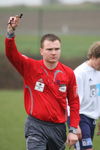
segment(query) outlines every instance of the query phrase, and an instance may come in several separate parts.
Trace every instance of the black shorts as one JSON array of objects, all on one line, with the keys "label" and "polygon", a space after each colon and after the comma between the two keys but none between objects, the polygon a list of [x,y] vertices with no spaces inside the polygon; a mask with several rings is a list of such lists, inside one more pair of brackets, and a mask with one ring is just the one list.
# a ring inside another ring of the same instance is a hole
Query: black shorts
[{"label": "black shorts", "polygon": [[31,116],[28,116],[28,117],[25,124],[25,132],[26,144],[27,150],[63,150],[65,149],[66,135],[66,125],[64,123],[60,124],[47,122],[42,121],[35,118]]},{"label": "black shorts", "polygon": [[[93,148],[93,143],[92,143],[94,135],[94,131],[95,129],[96,123],[95,119],[92,119],[82,114],[80,114],[80,121],[79,125],[81,129],[82,133],[82,139],[77,142],[74,146],[76,150],[90,149]],[[68,126],[69,126],[70,120],[70,116],[67,121]]]},{"label": "black shorts", "polygon": [[81,149],[91,149],[93,147],[93,143],[92,143],[94,135],[94,131],[95,129],[96,123],[95,119],[92,119],[82,114],[80,116],[80,126],[82,133],[82,139],[78,142],[80,142],[80,145]]}]

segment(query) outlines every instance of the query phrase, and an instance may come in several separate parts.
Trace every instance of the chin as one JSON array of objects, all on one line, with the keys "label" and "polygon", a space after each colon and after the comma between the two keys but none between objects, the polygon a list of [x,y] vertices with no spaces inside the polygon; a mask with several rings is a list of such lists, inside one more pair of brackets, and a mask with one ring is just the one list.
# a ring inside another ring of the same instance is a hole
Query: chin
[{"label": "chin", "polygon": [[95,68],[95,70],[100,71],[100,68]]}]

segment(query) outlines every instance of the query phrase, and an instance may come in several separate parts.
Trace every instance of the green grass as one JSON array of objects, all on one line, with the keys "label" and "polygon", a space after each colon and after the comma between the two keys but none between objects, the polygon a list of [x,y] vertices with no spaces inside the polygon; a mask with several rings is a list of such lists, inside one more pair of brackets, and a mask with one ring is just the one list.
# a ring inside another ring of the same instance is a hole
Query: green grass
[{"label": "green grass", "polygon": [[[60,36],[60,37],[62,41],[62,58],[73,58],[82,57],[86,56],[88,50],[91,44],[96,41],[100,40],[100,35],[67,35],[65,36]],[[39,47],[40,37],[29,35],[16,35],[16,40],[17,46],[20,52],[21,51],[23,53],[38,55],[40,55],[39,51]],[[4,53],[4,36],[1,36],[0,45],[0,53]]]},{"label": "green grass", "polygon": [[96,41],[99,41],[100,37],[100,36],[96,35],[67,35],[69,36],[65,36],[61,37],[62,41],[62,57],[65,58],[72,58],[83,57],[87,55],[87,52],[91,44]]},{"label": "green grass", "polygon": [[24,127],[25,114],[24,110],[23,101],[22,91],[2,91],[1,89],[0,94],[0,150],[25,150],[24,130],[23,125]]},{"label": "green grass", "polygon": [[[24,108],[23,95],[23,91],[19,91],[17,90],[13,91],[9,90],[0,90],[0,150],[25,150],[25,146],[24,131],[24,123],[26,116],[26,114]],[[94,141],[94,146],[95,150],[99,150],[99,146],[100,136],[96,136],[95,134]],[[65,149],[68,150],[68,149],[69,148]]]}]

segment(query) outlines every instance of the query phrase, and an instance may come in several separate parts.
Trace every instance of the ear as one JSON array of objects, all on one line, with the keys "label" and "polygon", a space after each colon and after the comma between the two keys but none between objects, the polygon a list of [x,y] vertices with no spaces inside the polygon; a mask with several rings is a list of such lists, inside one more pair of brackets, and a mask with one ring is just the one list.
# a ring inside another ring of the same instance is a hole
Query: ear
[{"label": "ear", "polygon": [[40,53],[43,57],[43,48],[40,48]]}]

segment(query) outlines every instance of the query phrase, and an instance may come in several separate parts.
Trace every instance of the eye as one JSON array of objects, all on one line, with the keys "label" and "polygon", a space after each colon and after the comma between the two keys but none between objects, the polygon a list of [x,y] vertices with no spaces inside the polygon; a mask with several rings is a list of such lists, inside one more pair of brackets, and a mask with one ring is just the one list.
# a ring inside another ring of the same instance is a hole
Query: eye
[{"label": "eye", "polygon": [[55,50],[56,51],[60,49],[61,48],[47,48],[46,50],[50,51]]},{"label": "eye", "polygon": [[51,51],[54,49],[51,48],[49,48],[45,50]]},{"label": "eye", "polygon": [[59,50],[61,48],[55,48],[55,50]]}]

